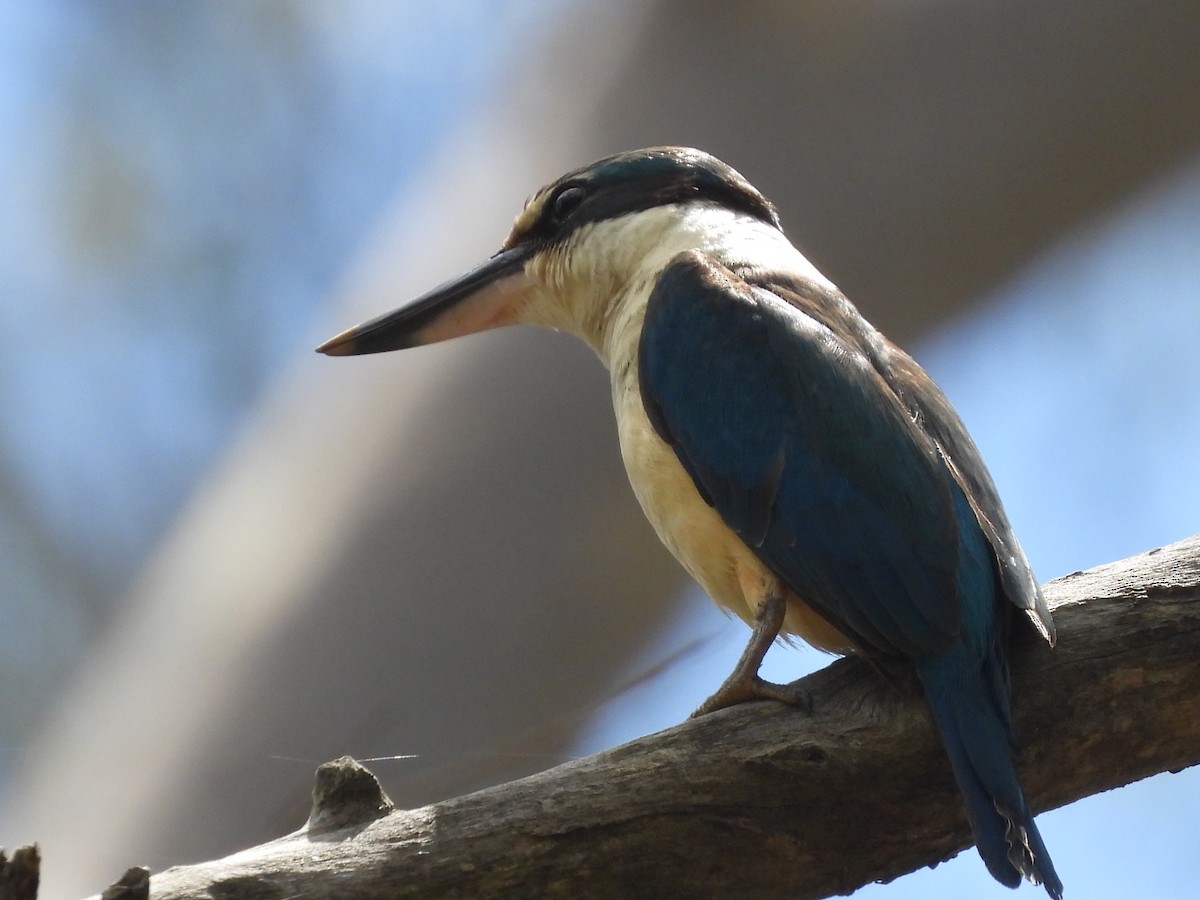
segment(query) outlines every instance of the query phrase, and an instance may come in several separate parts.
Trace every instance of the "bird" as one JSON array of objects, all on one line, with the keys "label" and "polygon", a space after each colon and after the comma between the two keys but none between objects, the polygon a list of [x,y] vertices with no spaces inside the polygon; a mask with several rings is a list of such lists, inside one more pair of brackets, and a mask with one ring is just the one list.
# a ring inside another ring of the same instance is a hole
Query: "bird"
[{"label": "bird", "polygon": [[734,670],[696,714],[763,697],[803,705],[803,691],[759,678],[761,659],[776,639],[798,637],[830,653],[900,661],[914,668],[958,786],[979,855],[994,879],[1013,889],[1026,879],[1059,900],[1063,889],[1017,777],[1006,647],[1011,623],[1021,613],[1050,645],[1056,640],[1052,617],[979,451],[945,394],[914,359],[881,334],[787,238],[774,205],[733,168],[700,149],[664,146],[619,153],[563,175],[529,198],[499,250],[479,265],[397,309],[340,333],[316,349],[333,357],[407,349],[521,322],[573,333],[592,348],[609,371],[621,453],[633,491],[659,538],[717,604],[752,626],[752,635]]}]

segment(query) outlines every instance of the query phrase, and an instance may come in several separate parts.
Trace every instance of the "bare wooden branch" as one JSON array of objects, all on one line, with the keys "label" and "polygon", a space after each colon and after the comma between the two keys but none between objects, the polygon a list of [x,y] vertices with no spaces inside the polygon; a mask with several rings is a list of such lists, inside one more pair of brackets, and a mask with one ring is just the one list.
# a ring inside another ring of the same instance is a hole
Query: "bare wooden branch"
[{"label": "bare wooden branch", "polygon": [[38,846],[34,844],[17,848],[10,860],[4,850],[0,847],[0,900],[36,900],[40,875],[40,852]]},{"label": "bare wooden branch", "polygon": [[149,891],[150,873],[145,867],[130,867],[123,876],[103,891],[100,900],[149,900]]},{"label": "bare wooden branch", "polygon": [[[770,703],[723,711],[515,782],[414,810],[395,810],[369,774],[348,759],[322,766],[311,821],[297,833],[221,860],[169,870],[151,878],[157,900],[221,897],[391,898],[404,897],[649,897],[703,895],[819,897],[840,893],[947,858],[967,846],[969,835],[947,764],[914,684],[889,685],[867,666],[843,659],[804,680],[815,701],[810,716]],[[1051,651],[1031,634],[1017,634],[1012,657],[1023,781],[1034,809],[1044,810],[1160,772],[1177,771],[1200,760],[1200,545],[1200,537],[1056,580],[1046,587],[1059,628],[1059,647]]]}]

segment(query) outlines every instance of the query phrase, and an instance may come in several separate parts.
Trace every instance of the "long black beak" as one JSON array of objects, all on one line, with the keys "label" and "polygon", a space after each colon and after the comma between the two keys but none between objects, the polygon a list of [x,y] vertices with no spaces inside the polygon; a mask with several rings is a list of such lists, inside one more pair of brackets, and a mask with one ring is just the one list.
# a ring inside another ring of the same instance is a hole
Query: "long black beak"
[{"label": "long black beak", "polygon": [[414,347],[510,324],[516,319],[532,281],[525,275],[524,266],[534,251],[526,245],[502,250],[480,265],[458,278],[442,284],[401,308],[344,331],[316,348],[318,352],[334,356],[370,354]]}]

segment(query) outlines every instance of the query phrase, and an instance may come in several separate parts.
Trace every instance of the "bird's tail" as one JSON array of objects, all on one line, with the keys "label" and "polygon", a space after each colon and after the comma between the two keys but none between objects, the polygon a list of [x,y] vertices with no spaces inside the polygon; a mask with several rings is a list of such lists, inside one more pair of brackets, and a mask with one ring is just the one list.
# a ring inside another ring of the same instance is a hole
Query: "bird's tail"
[{"label": "bird's tail", "polygon": [[1023,877],[1043,886],[1052,899],[1061,900],[1063,888],[1024,797],[1014,765],[1003,662],[990,655],[983,665],[968,661],[961,645],[958,652],[919,661],[918,667],[935,723],[947,751],[979,852],[990,873],[1001,883],[1015,889]]}]

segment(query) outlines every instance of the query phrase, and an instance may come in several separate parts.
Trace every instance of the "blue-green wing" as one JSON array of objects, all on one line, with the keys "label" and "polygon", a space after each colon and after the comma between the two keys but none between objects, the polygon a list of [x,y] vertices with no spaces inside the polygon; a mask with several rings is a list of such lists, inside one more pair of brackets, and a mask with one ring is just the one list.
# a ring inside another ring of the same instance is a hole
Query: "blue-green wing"
[{"label": "blue-green wing", "polygon": [[674,450],[703,497],[773,572],[813,607],[868,648],[885,653],[919,656],[946,651],[959,635],[961,615],[958,594],[961,528],[977,528],[933,441],[917,425],[864,355],[822,324],[764,289],[753,287],[699,252],[678,256],[662,273],[649,301],[639,349],[639,375],[642,400],[655,430]]}]

